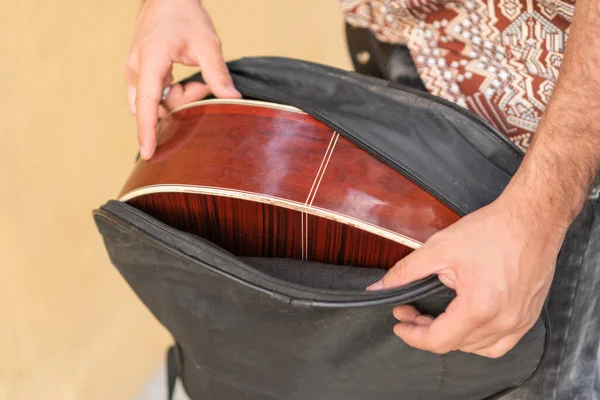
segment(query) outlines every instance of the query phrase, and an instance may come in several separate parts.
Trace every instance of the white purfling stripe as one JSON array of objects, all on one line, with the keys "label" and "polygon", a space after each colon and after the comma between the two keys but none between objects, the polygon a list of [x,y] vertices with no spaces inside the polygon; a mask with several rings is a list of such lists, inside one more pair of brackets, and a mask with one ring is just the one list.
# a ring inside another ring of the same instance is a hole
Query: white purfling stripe
[{"label": "white purfling stripe", "polygon": [[[312,187],[306,202],[305,205],[309,208],[311,207],[314,200],[330,159],[333,152],[338,139],[339,135],[334,131],[324,158],[322,162]],[[306,248],[305,259],[308,259],[308,214],[304,213],[305,218],[306,234],[304,242],[304,246],[305,250]]]},{"label": "white purfling stripe", "polygon": [[263,101],[252,100],[236,99],[208,99],[206,100],[202,100],[196,101],[183,105],[172,110],[168,115],[193,107],[198,106],[216,104],[228,104],[237,105],[258,106],[285,111],[288,111],[301,114],[306,114],[305,112],[295,107],[276,103],[272,103]]},{"label": "white purfling stripe", "polygon": [[334,143],[334,138],[336,137],[336,133],[337,132],[333,131],[331,138],[325,153],[323,157],[320,165],[312,185],[309,191],[305,204],[308,204],[311,198],[315,185],[319,179],[322,170],[331,148],[333,141]]},{"label": "white purfling stripe", "polygon": [[305,250],[304,231],[304,217],[305,213],[303,212],[302,211],[301,218],[301,249],[302,259],[304,260],[306,259],[304,256]]},{"label": "white purfling stripe", "polygon": [[316,216],[350,225],[412,248],[416,249],[423,245],[421,242],[389,230],[349,216],[313,206],[309,207],[302,203],[272,196],[232,189],[225,189],[216,187],[188,185],[151,185],[132,190],[121,197],[118,201],[125,202],[134,198],[149,194],[158,193],[180,193],[207,194],[253,201],[281,206],[294,210],[302,212],[306,212]]},{"label": "white purfling stripe", "polygon": [[302,220],[303,218],[306,227],[305,232],[305,238],[303,252],[303,259],[306,260],[308,259],[308,214],[304,212],[302,215]]},{"label": "white purfling stripe", "polygon": [[335,132],[335,139],[332,146],[324,166],[323,171],[318,181],[309,204],[308,203],[309,208],[312,204],[315,198],[324,175],[327,167],[330,160],[339,136],[340,135]]},{"label": "white purfling stripe", "polygon": [[198,106],[217,104],[226,104],[250,106],[256,106],[290,112],[307,115],[305,112],[295,107],[281,104],[255,100],[233,99],[209,99],[205,100],[200,100],[185,104],[172,110],[163,118],[158,122],[156,129],[158,130],[164,120],[169,116],[177,112],[190,108]]},{"label": "white purfling stripe", "polygon": [[[325,164],[333,142],[336,135],[335,130],[332,134],[331,138],[318,170],[305,202],[305,206],[308,206],[309,200],[312,204],[311,195],[314,200],[313,191],[317,182],[322,175],[322,170]],[[301,238],[302,248],[301,246],[302,257],[304,260],[308,259],[308,215],[302,211],[301,218]]]}]

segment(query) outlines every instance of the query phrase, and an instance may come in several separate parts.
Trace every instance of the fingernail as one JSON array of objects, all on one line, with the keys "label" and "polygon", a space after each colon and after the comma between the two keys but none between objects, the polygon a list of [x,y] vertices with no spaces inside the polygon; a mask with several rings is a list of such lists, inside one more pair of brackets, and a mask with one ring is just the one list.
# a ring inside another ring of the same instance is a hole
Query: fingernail
[{"label": "fingernail", "polygon": [[369,286],[366,290],[369,291],[374,291],[383,289],[383,282],[381,281],[379,281]]},{"label": "fingernail", "polygon": [[161,100],[161,101],[165,101],[167,98],[172,89],[172,87],[171,86],[167,86],[167,87],[163,89]]},{"label": "fingernail", "polygon": [[402,332],[402,328],[404,327],[404,324],[401,322],[395,324],[393,330],[394,334],[399,337],[403,337],[401,336]]},{"label": "fingernail", "polygon": [[234,95],[241,95],[237,89],[232,85],[228,86],[226,86],[225,89],[229,94]]},{"label": "fingernail", "polygon": [[147,148],[143,146],[141,146],[140,149],[140,156],[143,160],[147,160],[148,158],[149,152]]}]

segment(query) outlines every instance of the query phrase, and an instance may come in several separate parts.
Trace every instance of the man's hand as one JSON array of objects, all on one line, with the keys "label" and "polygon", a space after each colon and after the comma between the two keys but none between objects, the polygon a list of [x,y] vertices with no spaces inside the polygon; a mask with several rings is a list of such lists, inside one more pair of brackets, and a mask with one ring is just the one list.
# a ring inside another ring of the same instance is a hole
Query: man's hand
[{"label": "man's hand", "polygon": [[[235,88],[223,58],[219,39],[209,16],[198,0],[147,0],[140,11],[132,46],[126,62],[126,76],[128,103],[131,112],[137,116],[138,134],[141,158],[147,160],[153,155],[156,145],[156,127],[163,90],[172,82],[172,63],[179,63],[190,66],[200,66],[206,85],[195,83],[186,84],[185,89],[178,85],[173,86],[165,103],[168,109],[202,98],[212,92],[215,96],[223,98],[241,98],[240,94]],[[161,114],[166,113],[167,109],[161,107]]]},{"label": "man's hand", "polygon": [[398,306],[393,313],[401,322],[394,331],[409,344],[421,349],[442,353],[457,349],[490,357],[499,357],[509,351],[529,329],[538,317],[552,280],[557,254],[567,229],[581,209],[593,180],[600,169],[600,52],[595,40],[600,34],[600,2],[593,0],[578,0],[558,81],[530,148],[519,169],[501,196],[491,204],[467,216],[432,237],[422,246],[396,265],[371,289],[392,288],[436,273],[444,284],[458,292],[444,313],[434,319],[423,315],[410,306]]},{"label": "man's hand", "polygon": [[457,295],[445,312],[436,318],[420,314],[413,306],[405,305],[396,307],[392,313],[400,321],[393,331],[408,344],[420,349],[442,354],[454,350],[459,350],[493,358],[501,356],[511,349],[532,326],[538,318],[552,281],[556,259],[566,228],[565,223],[548,226],[542,223],[538,211],[530,208],[535,204],[511,195],[506,195],[489,205],[467,216],[433,236],[419,249],[397,263],[373,289],[393,288],[435,274],[447,286],[455,290]]}]

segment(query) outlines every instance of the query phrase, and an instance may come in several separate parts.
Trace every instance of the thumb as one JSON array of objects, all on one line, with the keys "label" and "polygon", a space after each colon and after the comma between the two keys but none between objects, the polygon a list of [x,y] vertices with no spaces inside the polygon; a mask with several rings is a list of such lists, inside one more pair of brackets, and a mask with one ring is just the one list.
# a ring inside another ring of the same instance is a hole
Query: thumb
[{"label": "thumb", "polygon": [[438,269],[438,264],[435,259],[431,257],[427,248],[423,247],[414,251],[407,256],[398,261],[384,276],[381,280],[366,288],[370,291],[390,289],[411,283],[417,280],[422,279],[435,274]]}]

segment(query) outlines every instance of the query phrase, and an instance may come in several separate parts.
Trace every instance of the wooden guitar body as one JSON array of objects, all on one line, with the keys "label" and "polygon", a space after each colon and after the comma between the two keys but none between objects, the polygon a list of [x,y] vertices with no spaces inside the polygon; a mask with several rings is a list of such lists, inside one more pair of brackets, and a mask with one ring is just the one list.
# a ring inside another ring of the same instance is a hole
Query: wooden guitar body
[{"label": "wooden guitar body", "polygon": [[138,162],[121,191],[120,199],[181,230],[196,234],[211,241],[238,256],[279,257],[313,260],[333,264],[388,268],[438,231],[458,220],[458,216],[435,198],[392,169],[312,117],[294,108],[270,103],[241,100],[204,100],[177,109],[159,123],[158,149],[151,160]]}]

